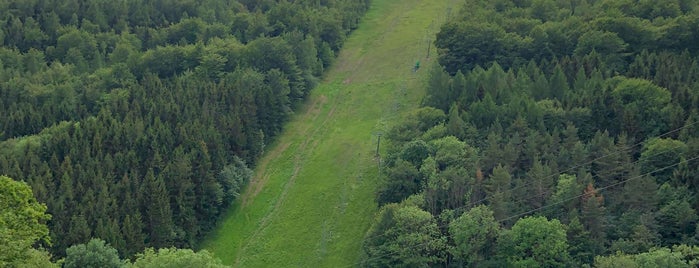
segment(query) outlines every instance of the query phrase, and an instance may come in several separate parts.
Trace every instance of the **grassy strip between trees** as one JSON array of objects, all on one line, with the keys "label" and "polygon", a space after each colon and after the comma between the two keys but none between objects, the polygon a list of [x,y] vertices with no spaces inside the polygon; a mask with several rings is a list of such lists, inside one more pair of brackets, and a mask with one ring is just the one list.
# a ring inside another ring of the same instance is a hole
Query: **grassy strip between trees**
[{"label": "grassy strip between trees", "polygon": [[[450,12],[448,0],[374,0],[369,12],[347,42],[343,50],[321,85],[312,92],[304,108],[295,115],[274,144],[268,147],[257,168],[254,178],[209,238],[200,247],[210,250],[225,263],[243,267],[331,267],[354,266],[358,259],[362,239],[376,211],[374,196],[378,172],[375,154],[378,133],[384,131],[404,113],[416,107],[424,93],[427,71],[434,60],[426,58],[429,41]],[[412,69],[417,61],[422,61],[422,68],[413,74]]]}]

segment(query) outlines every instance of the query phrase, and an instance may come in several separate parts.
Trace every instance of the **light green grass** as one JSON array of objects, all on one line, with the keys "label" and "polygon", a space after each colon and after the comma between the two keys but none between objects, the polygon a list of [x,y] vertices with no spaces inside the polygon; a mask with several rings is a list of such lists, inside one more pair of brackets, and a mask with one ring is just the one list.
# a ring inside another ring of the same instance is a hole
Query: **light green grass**
[{"label": "light green grass", "polygon": [[[423,95],[427,71],[434,60],[425,58],[428,44],[447,14],[447,6],[454,0],[373,0],[372,6],[360,26],[347,41],[337,60],[326,76],[323,83],[313,90],[305,106],[296,113],[275,143],[268,147],[256,170],[255,177],[209,237],[202,245],[224,261],[237,267],[339,267],[356,266],[361,252],[361,241],[376,212],[374,194],[378,178],[378,167],[375,157],[376,137],[373,133],[384,131],[405,112],[417,106]],[[421,60],[421,69],[416,73],[411,72],[416,60]]]}]

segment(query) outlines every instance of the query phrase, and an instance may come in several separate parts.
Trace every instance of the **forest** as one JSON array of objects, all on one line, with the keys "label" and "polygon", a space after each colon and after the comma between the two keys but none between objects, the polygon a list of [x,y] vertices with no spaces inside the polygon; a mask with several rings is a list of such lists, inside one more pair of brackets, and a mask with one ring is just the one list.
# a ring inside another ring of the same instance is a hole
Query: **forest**
[{"label": "forest", "polygon": [[[68,249],[76,246],[104,248],[105,242],[124,259],[143,258],[160,253],[142,250],[146,248],[192,248],[216,223],[220,215],[235,199],[251,176],[256,160],[280,132],[289,115],[295,111],[332,63],[348,34],[355,28],[368,7],[370,0],[296,0],[130,0],[126,1],[84,0],[0,0],[0,137],[0,175],[27,183],[37,200],[25,202],[46,204],[38,219],[48,228],[27,245],[45,249],[56,259],[65,257]],[[0,266],[22,263],[22,258],[45,254],[26,251],[26,244],[8,244],[21,251],[0,257]]]},{"label": "forest", "polygon": [[435,41],[440,65],[429,70],[430,76],[422,105],[386,133],[388,148],[382,160],[382,177],[376,196],[380,209],[362,245],[364,267],[698,267],[699,259],[699,133],[699,4],[689,0],[646,1],[642,0],[464,0],[460,13],[443,25]]}]

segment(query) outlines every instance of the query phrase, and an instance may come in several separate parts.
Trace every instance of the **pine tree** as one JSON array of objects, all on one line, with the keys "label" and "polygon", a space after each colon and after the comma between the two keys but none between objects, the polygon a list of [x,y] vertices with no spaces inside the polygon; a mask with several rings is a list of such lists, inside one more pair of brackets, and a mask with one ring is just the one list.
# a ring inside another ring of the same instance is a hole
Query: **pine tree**
[{"label": "pine tree", "polygon": [[564,97],[568,95],[570,90],[566,76],[562,69],[560,65],[556,65],[556,66],[550,79],[549,87],[550,87],[549,91],[552,99],[556,99],[560,101],[564,101]]},{"label": "pine tree", "polygon": [[428,95],[426,99],[425,104],[444,111],[448,111],[451,101],[454,100],[456,95],[452,92],[453,90],[450,77],[440,65],[434,65],[430,73],[430,76],[428,84]]},{"label": "pine tree", "polygon": [[527,173],[526,177],[528,185],[524,194],[524,199],[529,208],[537,208],[542,207],[553,192],[552,190],[555,185],[555,180],[550,168],[547,164],[543,164],[540,160],[535,160],[533,166]]},{"label": "pine tree", "polygon": [[456,137],[462,140],[466,139],[466,129],[468,128],[467,123],[463,120],[459,114],[459,109],[456,104],[453,104],[449,110],[448,120],[447,127],[448,134]]},{"label": "pine tree", "polygon": [[143,183],[144,187],[143,191],[145,195],[143,205],[145,206],[147,229],[149,234],[148,241],[148,245],[158,248],[167,246],[172,241],[174,234],[172,220],[172,216],[167,189],[161,176],[155,177],[152,169],[148,169]]},{"label": "pine tree", "polygon": [[604,199],[602,195],[597,192],[597,191],[590,182],[583,191],[583,194],[581,198],[581,206],[580,219],[583,225],[590,233],[593,240],[600,245],[604,243],[606,228],[605,230],[606,224],[605,220],[606,218],[606,210],[604,206]]},{"label": "pine tree", "polygon": [[87,218],[82,213],[71,216],[68,231],[65,238],[63,240],[66,245],[71,245],[83,243],[87,242],[90,238],[92,234],[92,231],[85,218]]},{"label": "pine tree", "polygon": [[126,256],[130,256],[140,251],[145,248],[146,236],[143,232],[144,228],[142,221],[141,214],[138,212],[134,212],[136,213],[127,214],[122,222],[121,227],[121,233],[123,234],[124,240],[126,246],[123,248],[116,248]]},{"label": "pine tree", "polygon": [[657,205],[657,200],[656,193],[658,186],[654,178],[646,175],[640,175],[636,170],[627,176],[634,179],[631,183],[627,183],[623,184],[623,189],[621,194],[622,198],[619,200],[620,206],[620,210],[636,210],[642,212],[649,212],[655,209]]},{"label": "pine tree", "polygon": [[512,211],[511,176],[507,170],[501,165],[494,168],[491,176],[485,181],[485,190],[489,205],[493,211],[494,218],[499,221],[504,219],[512,214]]}]

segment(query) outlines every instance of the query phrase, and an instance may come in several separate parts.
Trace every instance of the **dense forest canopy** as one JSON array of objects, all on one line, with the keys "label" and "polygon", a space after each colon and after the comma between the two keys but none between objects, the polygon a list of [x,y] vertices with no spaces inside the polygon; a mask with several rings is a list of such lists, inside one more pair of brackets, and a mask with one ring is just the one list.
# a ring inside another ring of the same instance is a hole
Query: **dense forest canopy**
[{"label": "dense forest canopy", "polygon": [[122,257],[129,257],[147,247],[192,247],[215,223],[221,213],[237,196],[242,186],[251,176],[250,168],[269,142],[279,133],[288,115],[294,111],[318,80],[368,7],[369,0],[288,1],[284,0],[139,0],[117,1],[93,0],[2,0],[0,4],[0,111],[0,173],[28,183],[39,201],[46,204],[51,218],[48,224],[52,243],[42,243],[56,256],[64,256],[66,248],[98,237],[116,248]]},{"label": "dense forest canopy", "polygon": [[431,70],[424,104],[386,134],[389,143],[377,199],[381,209],[365,238],[363,265],[370,267],[406,266],[463,267],[696,267],[699,263],[699,197],[699,46],[699,6],[696,1],[590,0],[500,0],[496,1],[466,0],[460,14],[445,24],[435,39],[440,65]]}]

